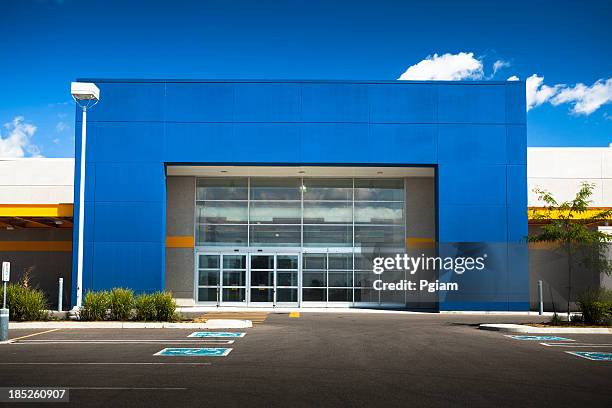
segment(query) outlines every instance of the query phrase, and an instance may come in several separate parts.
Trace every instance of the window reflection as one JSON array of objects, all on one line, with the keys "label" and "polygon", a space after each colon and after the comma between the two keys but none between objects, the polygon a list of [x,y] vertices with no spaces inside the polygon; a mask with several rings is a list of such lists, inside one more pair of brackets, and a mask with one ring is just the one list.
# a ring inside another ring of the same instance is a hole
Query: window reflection
[{"label": "window reflection", "polygon": [[251,200],[301,200],[301,180],[297,178],[251,178]]},{"label": "window reflection", "polygon": [[352,201],[352,179],[304,179],[303,183],[304,187],[304,200],[327,200]]},{"label": "window reflection", "polygon": [[287,202],[279,201],[275,202],[267,201],[261,202],[250,202],[250,217],[251,223],[262,224],[266,223],[281,224],[299,224],[301,221],[301,206],[299,201],[291,201]]},{"label": "window reflection", "polygon": [[348,223],[352,223],[352,213],[353,211],[351,202],[336,202],[314,201],[308,202],[304,201],[304,224],[309,224]]},{"label": "window reflection", "polygon": [[403,192],[404,188],[402,179],[355,179],[355,201],[404,201]]},{"label": "window reflection", "polygon": [[236,178],[225,177],[221,178],[197,178],[196,197],[197,200],[248,200],[248,179],[244,178]]},{"label": "window reflection", "polygon": [[404,202],[355,202],[355,223],[384,224],[402,224],[404,219]]},{"label": "window reflection", "polygon": [[197,219],[199,223],[216,224],[234,224],[247,223],[247,201],[203,201],[197,203]]}]

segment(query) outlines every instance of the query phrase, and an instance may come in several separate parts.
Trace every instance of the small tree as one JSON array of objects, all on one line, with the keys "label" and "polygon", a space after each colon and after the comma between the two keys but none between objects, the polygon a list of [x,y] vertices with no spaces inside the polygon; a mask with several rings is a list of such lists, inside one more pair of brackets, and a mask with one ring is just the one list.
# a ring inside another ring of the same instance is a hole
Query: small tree
[{"label": "small tree", "polygon": [[541,231],[528,237],[528,242],[556,242],[567,257],[568,275],[568,287],[567,310],[569,320],[572,289],[571,281],[574,264],[579,248],[587,248],[584,263],[595,269],[608,275],[612,274],[612,262],[607,259],[607,244],[612,241],[612,236],[589,227],[589,225],[612,218],[612,210],[599,211],[594,214],[588,213],[591,196],[594,188],[594,184],[583,182],[574,199],[559,204],[550,192],[537,188],[533,190],[538,196],[539,200],[545,203],[543,212],[534,214],[533,219],[546,222],[541,226]]}]

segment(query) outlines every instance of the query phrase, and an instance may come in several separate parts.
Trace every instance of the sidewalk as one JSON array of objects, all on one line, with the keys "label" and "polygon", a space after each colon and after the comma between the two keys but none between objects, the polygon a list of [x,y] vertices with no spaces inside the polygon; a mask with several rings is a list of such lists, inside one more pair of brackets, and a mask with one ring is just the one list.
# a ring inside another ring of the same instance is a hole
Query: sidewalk
[{"label": "sidewalk", "polygon": [[602,327],[536,327],[527,325],[513,324],[481,324],[478,329],[503,332],[507,333],[538,334],[560,334],[564,333],[567,334],[571,333],[578,334],[580,333],[585,334],[612,334],[612,328]]},{"label": "sidewalk", "polygon": [[159,329],[163,328],[182,329],[233,329],[248,328],[252,327],[252,322],[247,320],[215,319],[211,319],[204,323],[182,322],[130,322],[108,321],[93,322],[71,321],[51,321],[29,322],[9,322],[9,329],[53,329],[57,328],[66,329]]}]

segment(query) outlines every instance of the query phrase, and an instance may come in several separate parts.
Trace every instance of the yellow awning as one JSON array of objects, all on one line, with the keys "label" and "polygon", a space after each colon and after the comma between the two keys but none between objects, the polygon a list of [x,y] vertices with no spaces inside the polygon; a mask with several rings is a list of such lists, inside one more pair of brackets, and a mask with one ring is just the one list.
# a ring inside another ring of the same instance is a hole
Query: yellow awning
[{"label": "yellow awning", "polygon": [[51,218],[58,217],[73,217],[73,204],[0,204],[0,217],[47,217]]}]

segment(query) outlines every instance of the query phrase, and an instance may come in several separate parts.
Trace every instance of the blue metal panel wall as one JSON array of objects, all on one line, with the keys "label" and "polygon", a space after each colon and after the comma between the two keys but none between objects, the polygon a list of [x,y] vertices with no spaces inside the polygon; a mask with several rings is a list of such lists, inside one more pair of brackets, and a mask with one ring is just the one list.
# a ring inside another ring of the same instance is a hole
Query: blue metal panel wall
[{"label": "blue metal panel wall", "polygon": [[[395,165],[430,165],[438,167],[438,237],[440,242],[495,242],[495,259],[506,250],[503,260],[484,280],[465,281],[466,293],[474,293],[473,299],[441,299],[440,309],[478,309],[511,310],[528,307],[527,267],[518,257],[510,267],[507,254],[523,253],[515,246],[526,234],[526,143],[524,82],[429,82],[231,81],[129,81],[92,79],[101,89],[102,101],[88,115],[85,259],[84,287],[97,289],[129,285],[139,292],[163,288],[165,225],[165,163],[217,163]],[[77,131],[75,197],[78,197],[80,138]],[[498,287],[493,296],[490,287]]]}]

